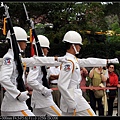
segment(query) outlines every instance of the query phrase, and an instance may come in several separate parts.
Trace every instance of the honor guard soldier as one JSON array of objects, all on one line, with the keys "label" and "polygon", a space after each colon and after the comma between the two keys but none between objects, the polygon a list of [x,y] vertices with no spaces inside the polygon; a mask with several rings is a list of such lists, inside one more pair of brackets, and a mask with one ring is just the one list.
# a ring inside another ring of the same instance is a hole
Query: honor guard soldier
[{"label": "honor guard soldier", "polygon": [[[33,112],[36,116],[41,115],[55,116],[59,116],[61,115],[61,111],[58,106],[57,106],[53,100],[52,93],[51,95],[52,89],[48,89],[48,88],[43,86],[43,83],[42,78],[44,73],[42,72],[42,68],[39,66],[35,66],[30,68],[29,73],[27,77],[27,82],[30,87],[31,85],[31,87],[33,90],[31,101],[31,105],[33,109]],[[44,55],[44,57],[46,57],[50,48],[49,45],[50,45],[49,41],[47,37],[42,35],[38,35],[39,42]],[[33,40],[33,44],[35,45],[35,40]],[[46,67],[46,68],[50,66],[48,65],[44,67]],[[40,92],[41,90],[42,88],[42,92]],[[59,63],[58,66],[60,65]]]},{"label": "honor guard soldier", "polygon": [[107,62],[107,61],[109,62],[113,61],[114,62],[119,63],[118,59],[110,59],[110,60],[95,58],[80,59],[75,56],[77,53],[78,55],[82,45],[82,38],[80,34],[78,32],[74,31],[70,30],[72,31],[68,31],[64,36],[63,41],[65,43],[66,53],[65,57],[67,58],[68,62],[63,63],[61,67],[61,70],[59,74],[58,83],[58,87],[60,91],[61,95],[60,108],[62,112],[62,115],[71,116],[71,115],[82,116],[96,116],[96,115],[89,104],[86,100],[82,95],[82,90],[80,89],[79,84],[81,80],[80,67],[89,67],[102,66],[106,66]]}]

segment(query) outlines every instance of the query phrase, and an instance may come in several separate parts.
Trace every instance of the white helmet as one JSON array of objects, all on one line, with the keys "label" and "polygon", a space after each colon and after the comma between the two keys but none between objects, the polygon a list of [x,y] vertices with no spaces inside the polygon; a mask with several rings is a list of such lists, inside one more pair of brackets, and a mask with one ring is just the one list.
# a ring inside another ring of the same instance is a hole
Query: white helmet
[{"label": "white helmet", "polygon": [[[49,47],[50,43],[48,39],[48,38],[43,35],[37,35],[39,42],[41,47],[44,47],[51,48]],[[35,38],[33,41],[33,44],[35,44]]]},{"label": "white helmet", "polygon": [[[26,32],[23,28],[16,26],[14,27],[13,27],[16,38],[17,41],[27,41],[25,42],[29,41],[27,39],[27,33]],[[10,33],[10,29],[7,33],[7,37],[5,38],[10,39],[11,39]]]},{"label": "white helmet", "polygon": [[78,32],[74,31],[69,31],[64,35],[63,42],[67,42],[77,44],[83,45],[82,42],[82,38],[80,34]]}]

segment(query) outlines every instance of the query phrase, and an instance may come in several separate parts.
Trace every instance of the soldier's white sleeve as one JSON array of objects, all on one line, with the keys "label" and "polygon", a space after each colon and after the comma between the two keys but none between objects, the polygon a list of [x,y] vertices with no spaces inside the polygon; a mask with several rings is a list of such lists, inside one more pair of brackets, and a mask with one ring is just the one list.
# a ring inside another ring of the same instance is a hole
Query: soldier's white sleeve
[{"label": "soldier's white sleeve", "polygon": [[[10,80],[13,70],[13,60],[12,59],[8,59],[10,60],[9,63],[10,64],[4,63],[3,64],[1,67],[0,78],[0,82],[1,84],[6,90],[13,98],[16,98],[20,92],[17,88],[11,81],[11,78]],[[3,61],[6,62],[8,61]]]},{"label": "soldier's white sleeve", "polygon": [[84,59],[78,59],[79,66],[82,67],[101,67],[99,66],[105,67],[107,64],[107,59],[95,58],[88,58]]},{"label": "soldier's white sleeve", "polygon": [[27,68],[28,67],[39,66],[50,66],[48,67],[59,65],[62,63],[55,61],[55,58],[53,57],[41,57],[35,56],[37,57],[25,58],[21,58],[22,60],[22,62],[26,63]]},{"label": "soldier's white sleeve", "polygon": [[[34,67],[30,68],[27,78],[27,82],[28,84],[31,88],[36,90],[42,92],[42,91],[44,88],[44,86],[40,83],[37,81],[37,78],[40,71],[39,72],[40,68],[39,66],[35,66],[35,69]],[[39,77],[39,79],[40,79],[40,78]]]},{"label": "soldier's white sleeve", "polygon": [[[70,62],[68,63],[63,63],[61,69],[58,80],[58,87],[61,93],[61,94],[66,102],[67,105],[68,103],[69,108],[73,108],[73,110],[76,106],[76,103],[73,96],[75,96],[73,94],[75,93],[70,92],[75,88],[71,89],[68,88],[70,83],[72,72],[73,68],[73,64]],[[70,69],[67,69],[67,66],[70,65]]]}]

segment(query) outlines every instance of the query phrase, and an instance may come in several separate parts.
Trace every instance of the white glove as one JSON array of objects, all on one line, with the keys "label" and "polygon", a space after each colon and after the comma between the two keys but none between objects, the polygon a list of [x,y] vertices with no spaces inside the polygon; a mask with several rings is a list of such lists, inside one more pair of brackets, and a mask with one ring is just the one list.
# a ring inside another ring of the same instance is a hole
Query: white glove
[{"label": "white glove", "polygon": [[58,57],[58,62],[67,62],[67,58],[65,57]]},{"label": "white glove", "polygon": [[108,59],[108,63],[119,63],[119,62],[118,58],[113,58],[115,59]]},{"label": "white glove", "polygon": [[45,87],[44,88],[42,92],[42,95],[46,97],[51,96],[51,92],[53,92],[53,90],[51,89],[49,89]]},{"label": "white glove", "polygon": [[29,98],[28,93],[28,91],[24,91],[26,92],[22,92],[18,95],[17,99],[22,102],[27,100]]}]

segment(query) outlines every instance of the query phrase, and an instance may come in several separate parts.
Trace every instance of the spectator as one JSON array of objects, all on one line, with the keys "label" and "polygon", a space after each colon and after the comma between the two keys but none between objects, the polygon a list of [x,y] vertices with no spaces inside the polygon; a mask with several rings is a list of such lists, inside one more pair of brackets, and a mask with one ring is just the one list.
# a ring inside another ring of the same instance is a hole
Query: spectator
[{"label": "spectator", "polygon": [[[58,83],[58,79],[60,71],[60,66],[53,66],[55,67],[51,67],[49,68],[48,77],[51,90],[53,88],[58,88],[57,83]],[[58,107],[60,107],[60,97],[61,95],[59,90],[53,90],[52,94],[54,102],[55,102]]]},{"label": "spectator", "polygon": [[[80,71],[81,75],[80,87],[86,87],[86,81],[88,74],[88,70],[86,68],[82,67]],[[87,98],[86,89],[82,89],[82,94],[85,98],[86,100]]]},{"label": "spectator", "polygon": [[[113,63],[108,63],[108,67],[107,65],[108,70],[109,78],[106,83],[106,86],[109,87],[119,87],[118,84],[118,77],[116,73],[114,72],[116,68],[115,69],[115,64]],[[108,116],[112,116],[113,114],[113,104],[117,94],[116,95],[117,89],[111,90],[113,89],[110,90],[109,88],[108,95]]]},{"label": "spectator", "polygon": [[[102,68],[104,67],[95,67],[97,68],[92,68],[90,71],[89,76],[91,79],[91,85],[94,86],[99,86],[100,83],[107,81],[108,75],[107,71]],[[90,104],[90,105],[96,114],[96,103],[97,101],[98,108],[98,112],[99,116],[104,116],[104,110],[102,102],[102,97],[98,98],[96,98],[94,94],[94,90],[89,90]]]}]

